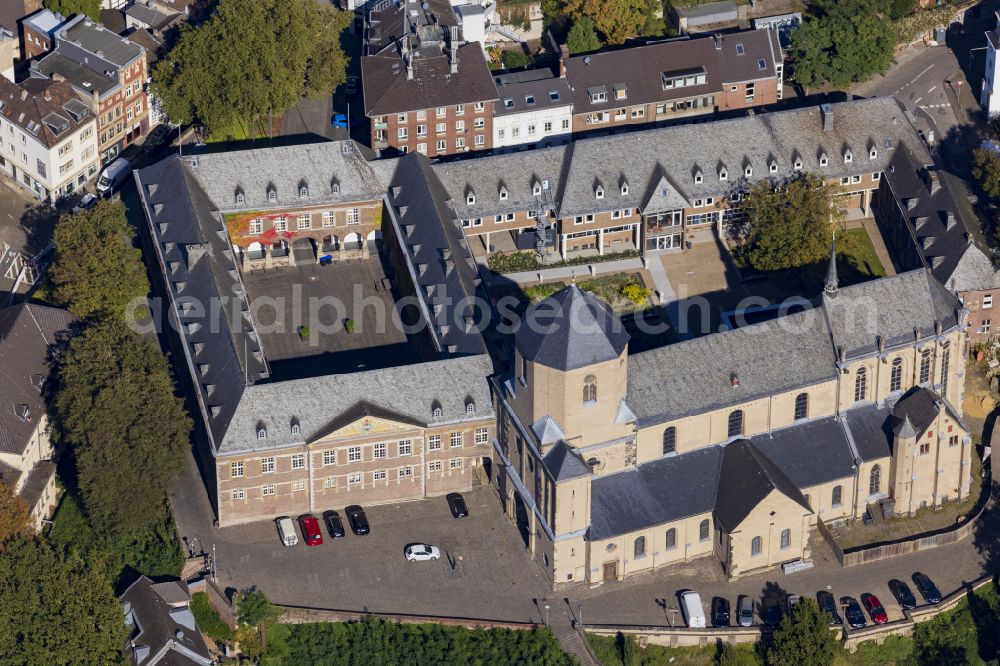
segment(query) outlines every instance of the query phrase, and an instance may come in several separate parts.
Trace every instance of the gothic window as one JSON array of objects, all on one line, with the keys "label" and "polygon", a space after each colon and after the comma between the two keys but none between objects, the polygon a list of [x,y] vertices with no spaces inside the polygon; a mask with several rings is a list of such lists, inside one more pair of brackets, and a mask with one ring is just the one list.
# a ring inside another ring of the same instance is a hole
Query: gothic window
[{"label": "gothic window", "polygon": [[893,360],[890,375],[890,392],[893,392],[901,390],[902,382],[902,367],[903,363],[901,358],[898,357]]},{"label": "gothic window", "polygon": [[709,533],[709,519],[705,519],[700,522],[699,529],[699,540],[703,542],[708,540],[710,538]]},{"label": "gothic window", "polygon": [[664,455],[675,452],[676,446],[676,429],[673,425],[664,430],[663,435],[663,453]]},{"label": "gothic window", "polygon": [[950,351],[948,343],[944,343],[940,361],[941,369],[941,394],[946,396],[947,391],[950,356]]},{"label": "gothic window", "polygon": [[757,556],[761,555],[762,551],[762,538],[759,536],[754,536],[751,542],[751,556]]},{"label": "gothic window", "polygon": [[855,402],[865,400],[867,397],[867,369],[863,367],[858,369],[855,380],[854,398]]},{"label": "gothic window", "polygon": [[744,418],[743,410],[735,410],[729,414],[728,421],[728,436],[733,437],[738,436],[743,434]]},{"label": "gothic window", "polygon": [[881,473],[880,466],[876,464],[872,468],[870,473],[869,494],[874,495],[880,493],[881,487],[880,479]]},{"label": "gothic window", "polygon": [[665,545],[667,550],[671,550],[676,548],[676,528],[671,528],[667,530],[666,535]]},{"label": "gothic window", "polygon": [[785,549],[790,548],[791,544],[791,530],[786,528],[781,531],[780,536],[780,548]]},{"label": "gothic window", "polygon": [[596,402],[597,398],[596,379],[595,375],[589,375],[585,377],[583,391],[583,400],[585,403],[590,402]]},{"label": "gothic window", "polygon": [[640,536],[634,540],[634,558],[638,559],[645,556],[646,552],[646,540],[644,536]]},{"label": "gothic window", "polygon": [[919,383],[922,384],[926,383],[930,380],[931,368],[931,353],[930,349],[925,349],[921,354],[919,376]]},{"label": "gothic window", "polygon": [[842,503],[842,488],[839,484],[833,488],[832,495],[832,507],[839,507]]},{"label": "gothic window", "polygon": [[808,393],[802,393],[796,396],[794,408],[794,419],[798,420],[806,418],[808,415]]}]

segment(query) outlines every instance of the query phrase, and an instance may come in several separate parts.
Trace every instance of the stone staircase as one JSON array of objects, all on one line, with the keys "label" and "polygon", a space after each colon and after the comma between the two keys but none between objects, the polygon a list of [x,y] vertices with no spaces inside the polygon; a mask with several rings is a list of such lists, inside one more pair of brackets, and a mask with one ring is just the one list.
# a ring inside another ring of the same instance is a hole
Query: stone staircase
[{"label": "stone staircase", "polygon": [[554,614],[560,617],[553,617],[550,627],[557,638],[563,651],[576,659],[580,666],[600,666],[591,653],[582,633],[573,628],[568,616],[564,614]]}]

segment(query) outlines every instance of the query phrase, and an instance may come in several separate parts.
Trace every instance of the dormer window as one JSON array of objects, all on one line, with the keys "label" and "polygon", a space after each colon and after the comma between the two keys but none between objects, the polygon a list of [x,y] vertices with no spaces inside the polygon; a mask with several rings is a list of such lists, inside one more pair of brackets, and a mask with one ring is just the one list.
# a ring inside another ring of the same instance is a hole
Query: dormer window
[{"label": "dormer window", "polygon": [[476,408],[474,401],[470,400],[466,403],[466,414],[469,415],[475,414]]},{"label": "dormer window", "polygon": [[852,163],[853,159],[853,152],[849,149],[845,149],[843,156],[844,162],[846,164]]},{"label": "dormer window", "polygon": [[827,155],[824,151],[819,157],[819,166],[822,167],[826,167],[828,164],[829,160]]},{"label": "dormer window", "polygon": [[605,189],[600,185],[595,186],[595,199],[603,199],[605,195]]},{"label": "dormer window", "polygon": [[292,435],[300,435],[301,429],[299,422],[297,420],[293,419],[290,426],[290,430]]},{"label": "dormer window", "polygon": [[509,196],[509,192],[505,186],[501,186],[499,190],[499,198],[502,202],[508,200]]},{"label": "dormer window", "polygon": [[475,204],[476,198],[474,191],[470,190],[466,194],[466,199],[467,205],[471,206]]},{"label": "dormer window", "polygon": [[304,185],[302,185],[299,189],[299,194],[300,198],[307,198],[308,196],[308,187]]},{"label": "dormer window", "polygon": [[266,432],[266,428],[262,426],[259,426],[257,430],[257,439],[260,440],[265,440],[266,438],[267,433]]},{"label": "dormer window", "polygon": [[267,198],[269,202],[276,202],[276,190],[270,187],[267,191]]},{"label": "dormer window", "polygon": [[443,413],[442,408],[438,405],[434,405],[432,412],[432,416],[435,421],[439,421],[443,418]]},{"label": "dormer window", "polygon": [[27,422],[31,420],[30,409],[27,404],[17,404],[15,407],[15,412],[17,417],[22,421]]},{"label": "dormer window", "polygon": [[532,186],[532,190],[533,196],[540,196],[542,193],[542,185],[538,181],[534,181]]},{"label": "dormer window", "polygon": [[241,206],[245,204],[245,194],[241,191],[237,191],[235,195],[235,199],[236,205]]},{"label": "dormer window", "polygon": [[629,186],[627,182],[623,180],[620,186],[620,192],[622,196],[624,196],[628,195],[629,191]]},{"label": "dormer window", "polygon": [[878,154],[878,150],[874,143],[869,146],[869,159],[873,160],[877,158]]},{"label": "dormer window", "polygon": [[772,159],[769,164],[769,172],[772,173],[776,173],[778,170],[778,165],[776,161]]},{"label": "dormer window", "polygon": [[618,84],[614,86],[615,100],[625,100],[627,97],[627,87],[623,84]]},{"label": "dormer window", "polygon": [[339,194],[340,192],[340,187],[339,182],[335,179],[331,181],[331,193],[335,194]]},{"label": "dormer window", "polygon": [[718,176],[720,181],[727,181],[728,177],[728,173],[726,168],[723,166],[718,169]]},{"label": "dormer window", "polygon": [[699,184],[703,183],[703,175],[701,171],[700,170],[696,170],[694,174],[694,180],[695,184]]},{"label": "dormer window", "polygon": [[753,172],[752,166],[749,163],[745,165],[744,170],[744,174],[746,178],[750,178],[752,176]]},{"label": "dormer window", "polygon": [[799,171],[801,171],[803,167],[803,163],[801,158],[800,157],[796,157],[793,166],[794,170]]}]

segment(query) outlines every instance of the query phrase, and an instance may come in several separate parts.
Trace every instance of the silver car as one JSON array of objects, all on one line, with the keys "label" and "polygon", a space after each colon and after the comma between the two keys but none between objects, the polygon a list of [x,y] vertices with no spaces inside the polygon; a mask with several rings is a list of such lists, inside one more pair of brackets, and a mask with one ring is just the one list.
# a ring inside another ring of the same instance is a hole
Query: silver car
[{"label": "silver car", "polygon": [[440,558],[440,551],[436,546],[424,544],[410,544],[405,547],[404,554],[407,560],[411,562],[437,560]]},{"label": "silver car", "polygon": [[753,599],[745,595],[740,595],[738,602],[737,621],[739,626],[746,627],[751,627],[754,623],[754,604]]}]

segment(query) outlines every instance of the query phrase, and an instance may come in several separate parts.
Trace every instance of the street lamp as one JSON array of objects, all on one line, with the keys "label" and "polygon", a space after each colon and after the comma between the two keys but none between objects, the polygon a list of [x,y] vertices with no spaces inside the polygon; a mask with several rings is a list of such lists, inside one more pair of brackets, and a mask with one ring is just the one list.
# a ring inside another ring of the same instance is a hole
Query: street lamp
[{"label": "street lamp", "polygon": [[550,608],[549,604],[545,604],[544,606],[545,614],[545,625],[549,627],[549,608]]}]

